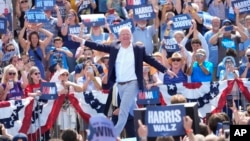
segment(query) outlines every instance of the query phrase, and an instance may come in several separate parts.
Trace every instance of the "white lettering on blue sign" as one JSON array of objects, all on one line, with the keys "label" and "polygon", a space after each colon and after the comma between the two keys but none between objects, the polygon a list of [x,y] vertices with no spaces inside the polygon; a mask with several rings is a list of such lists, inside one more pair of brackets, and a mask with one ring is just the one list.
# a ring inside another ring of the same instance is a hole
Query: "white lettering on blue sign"
[{"label": "white lettering on blue sign", "polygon": [[176,110],[160,111],[148,111],[148,123],[151,124],[158,124],[173,123],[181,122],[182,117],[181,116],[181,111],[177,109]]},{"label": "white lettering on blue sign", "polygon": [[45,7],[49,7],[54,5],[53,1],[49,0],[45,1],[43,2],[45,3],[43,3]]},{"label": "white lettering on blue sign", "polygon": [[79,34],[80,30],[80,27],[69,27],[69,34]]},{"label": "white lettering on blue sign", "polygon": [[174,24],[172,25],[176,28],[181,27],[190,26],[192,24],[191,20],[184,20],[182,21],[172,23]]},{"label": "white lettering on blue sign", "polygon": [[31,19],[29,20],[35,19],[35,17],[33,13],[29,13],[31,14],[27,14],[27,19]]},{"label": "white lettering on blue sign", "polygon": [[5,24],[2,22],[0,22],[0,29],[5,29]]},{"label": "white lettering on blue sign", "polygon": [[238,2],[235,2],[234,6],[240,9],[247,7],[249,7],[250,5],[250,1],[242,1]]},{"label": "white lettering on blue sign", "polygon": [[43,3],[44,2],[40,1],[36,3],[37,5],[37,7],[43,7]]},{"label": "white lettering on blue sign", "polygon": [[137,8],[135,9],[135,13],[134,14],[136,15],[148,13],[152,13],[153,11],[151,4],[150,6]]},{"label": "white lettering on blue sign", "polygon": [[154,131],[157,132],[161,132],[166,131],[164,132],[171,131],[176,131],[177,130],[176,127],[176,123],[171,123],[173,124],[167,124],[161,125],[163,124],[159,125],[153,125]]},{"label": "white lettering on blue sign", "polygon": [[36,19],[46,19],[45,14],[41,13],[36,13],[35,15]]},{"label": "white lettering on blue sign", "polygon": [[131,28],[132,28],[131,22],[130,22],[123,24],[119,26],[113,27],[113,29],[114,33],[118,33],[120,28],[125,27],[123,26],[127,26]]}]

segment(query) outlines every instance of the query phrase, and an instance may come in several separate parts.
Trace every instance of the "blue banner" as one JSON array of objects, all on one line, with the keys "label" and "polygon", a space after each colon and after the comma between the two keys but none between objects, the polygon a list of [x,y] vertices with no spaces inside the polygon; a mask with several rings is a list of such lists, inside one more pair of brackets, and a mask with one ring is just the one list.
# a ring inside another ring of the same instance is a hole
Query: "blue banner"
[{"label": "blue banner", "polygon": [[37,9],[41,9],[45,10],[48,9],[53,10],[55,5],[55,0],[36,0],[35,2],[35,6]]},{"label": "blue banner", "polygon": [[68,40],[71,41],[71,36],[69,36],[70,35],[74,35],[79,36],[81,26],[80,28],[80,25],[70,25],[72,26],[68,26],[68,35]]},{"label": "blue banner", "polygon": [[160,92],[159,91],[159,87],[153,87],[149,90],[139,92],[139,94],[137,96],[137,104],[148,104],[146,105],[155,104],[159,104],[160,102],[159,96]]},{"label": "blue banner", "polygon": [[246,13],[250,13],[250,1],[248,0],[238,0],[236,1],[232,1],[232,7],[237,7],[239,9],[239,13],[242,14]]},{"label": "blue banner", "polygon": [[176,136],[185,135],[185,130],[183,126],[183,117],[186,116],[186,112],[184,106],[185,105],[170,105],[168,106],[148,106],[146,109],[146,111],[145,122],[148,128],[148,137],[167,136]]},{"label": "blue banner", "polygon": [[188,14],[179,14],[181,15],[177,15],[172,18],[173,23],[172,25],[172,29],[174,30],[178,30],[189,29],[192,24],[192,19],[190,15]]},{"label": "blue banner", "polygon": [[4,61],[8,61],[17,53],[14,51],[10,51],[12,52],[8,52],[4,53],[2,60],[4,63]]},{"label": "blue banner", "polygon": [[26,17],[29,23],[46,23],[48,20],[46,16],[45,15],[44,11],[40,9],[31,9],[26,12]]},{"label": "blue banner", "polygon": [[42,96],[41,94],[40,99],[48,100],[52,100],[57,99],[58,95],[57,92],[57,88],[55,83],[47,82],[42,82],[41,85],[41,90]]},{"label": "blue banner", "polygon": [[203,20],[203,25],[206,26],[211,27],[212,25],[212,19],[215,18],[208,13],[206,12],[198,12],[198,14]]},{"label": "blue banner", "polygon": [[145,20],[154,19],[156,16],[152,5],[141,5],[139,6],[134,6],[133,8],[133,12],[134,20]]},{"label": "blue banner", "polygon": [[105,25],[105,18],[104,14],[89,14],[85,15],[81,15],[81,18],[84,25],[88,27],[96,26],[100,26]]},{"label": "blue banner", "polygon": [[133,21],[130,19],[123,21],[118,24],[112,25],[110,25],[110,29],[112,33],[116,35],[118,38],[119,34],[118,36],[119,32],[118,34],[120,28],[126,26],[130,27],[131,31],[132,32],[133,32],[135,28],[134,25]]},{"label": "blue banner", "polygon": [[165,5],[167,2],[167,0],[158,0],[158,3],[161,5]]},{"label": "blue banner", "polygon": [[166,51],[167,52],[173,52],[180,51],[179,45],[178,44],[175,38],[168,36],[164,36],[164,41],[163,39],[164,43],[163,41],[164,44],[163,47]]},{"label": "blue banner", "polygon": [[134,6],[145,5],[148,3],[148,0],[126,0],[126,8],[128,9],[132,9]]},{"label": "blue banner", "polygon": [[0,17],[0,33],[3,34],[7,33],[7,18]]}]

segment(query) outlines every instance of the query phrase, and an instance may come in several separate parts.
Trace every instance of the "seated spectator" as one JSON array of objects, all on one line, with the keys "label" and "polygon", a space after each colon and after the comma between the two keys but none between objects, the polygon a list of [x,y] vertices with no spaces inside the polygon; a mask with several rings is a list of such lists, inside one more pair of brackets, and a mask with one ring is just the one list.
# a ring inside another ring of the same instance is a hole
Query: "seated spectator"
[{"label": "seated spectator", "polygon": [[[17,69],[15,66],[11,65],[6,66],[4,69],[2,80],[2,82],[0,86],[0,91],[1,95],[0,99],[1,101],[10,100],[19,100],[23,98],[24,98],[23,90],[27,85],[28,82],[26,76],[23,72],[23,68],[22,68],[21,64],[17,66]],[[22,74],[22,82],[18,81],[18,70],[20,70]]]},{"label": "seated spectator", "polygon": [[164,82],[163,82],[164,84],[175,83],[187,82],[187,77],[185,73],[185,70],[187,67],[185,63],[185,61],[181,54],[177,52],[176,52],[174,53],[173,53],[172,57],[168,59],[170,67],[170,71],[171,70],[178,76],[176,77],[172,77],[167,74],[164,75]]},{"label": "seated spectator", "polygon": [[188,68],[187,73],[187,74],[191,76],[191,82],[208,82],[212,81],[213,68],[213,64],[211,62],[207,61],[205,61],[206,55],[206,53],[204,49],[198,49],[193,55],[193,59],[190,67]]}]

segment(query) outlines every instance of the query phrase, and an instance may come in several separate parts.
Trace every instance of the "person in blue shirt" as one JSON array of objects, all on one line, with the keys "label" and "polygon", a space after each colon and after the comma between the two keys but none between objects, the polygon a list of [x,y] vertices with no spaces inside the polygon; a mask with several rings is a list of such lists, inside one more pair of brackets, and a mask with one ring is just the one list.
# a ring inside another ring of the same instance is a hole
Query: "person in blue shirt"
[{"label": "person in blue shirt", "polygon": [[192,62],[190,66],[187,71],[187,74],[191,76],[191,82],[208,82],[212,81],[213,68],[213,64],[211,62],[207,61],[205,61],[206,57],[206,53],[204,49],[199,49],[193,54],[192,58]]},{"label": "person in blue shirt", "polygon": [[67,59],[65,58],[69,57],[73,57],[73,54],[72,53],[67,47],[63,46],[63,41],[61,37],[55,37],[53,43],[54,41],[54,46],[50,48],[50,51],[46,57],[48,57],[45,59],[49,60],[49,69],[51,73],[54,73],[55,69],[55,67],[58,63],[62,66],[61,67],[68,70],[69,68],[67,63]]}]

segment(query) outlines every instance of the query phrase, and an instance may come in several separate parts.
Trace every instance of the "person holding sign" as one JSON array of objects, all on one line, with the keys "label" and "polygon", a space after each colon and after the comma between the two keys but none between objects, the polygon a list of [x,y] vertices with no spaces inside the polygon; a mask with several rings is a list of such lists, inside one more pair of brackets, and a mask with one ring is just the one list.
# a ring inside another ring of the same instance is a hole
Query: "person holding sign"
[{"label": "person holding sign", "polygon": [[[65,19],[67,15],[67,14],[71,8],[71,5],[69,1],[65,0],[56,0],[55,3],[59,8],[60,13],[62,17],[63,21],[65,21]],[[57,17],[57,13],[54,9],[52,12],[52,17],[58,18]]]},{"label": "person holding sign", "polygon": [[[69,49],[73,54],[73,56],[75,56],[77,48],[81,45],[80,44],[76,42],[72,41],[70,35],[72,34],[76,35],[80,37],[82,37],[83,33],[85,33],[84,30],[84,25],[79,23],[79,19],[76,12],[72,9],[71,8],[67,14],[65,21],[62,26],[61,31],[63,37],[64,45],[64,46],[69,48]],[[71,72],[74,71],[75,63],[76,65],[75,58],[73,57],[69,58],[69,56],[67,59],[69,67],[69,71]]]},{"label": "person holding sign", "polygon": [[[13,65],[9,65],[4,68],[4,71],[1,84],[0,87],[0,99],[1,101],[10,100],[19,100],[23,98],[24,98],[23,89],[27,86],[28,82],[26,76],[23,71],[23,64],[19,63],[16,67]],[[20,70],[22,75],[22,82],[18,81],[18,70]]]},{"label": "person holding sign", "polygon": [[118,117],[118,121],[115,127],[116,135],[119,136],[125,125],[129,113],[133,116],[133,109],[137,107],[135,101],[135,99],[139,91],[144,89],[143,84],[143,61],[153,66],[162,72],[167,73],[171,76],[176,76],[176,74],[166,68],[153,58],[145,53],[145,47],[131,44],[132,35],[131,30],[128,26],[123,26],[119,31],[119,41],[111,45],[107,45],[97,44],[93,42],[87,41],[76,36],[72,35],[72,40],[80,42],[84,45],[90,48],[108,53],[110,54],[108,82],[109,84],[113,84],[117,81],[118,90],[121,100],[120,109]]},{"label": "person holding sign", "polygon": [[76,0],[75,2],[77,7],[77,11],[78,15],[91,14],[93,13],[97,6],[96,5],[96,1],[94,0]]}]

